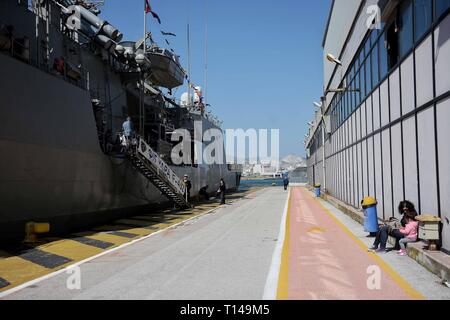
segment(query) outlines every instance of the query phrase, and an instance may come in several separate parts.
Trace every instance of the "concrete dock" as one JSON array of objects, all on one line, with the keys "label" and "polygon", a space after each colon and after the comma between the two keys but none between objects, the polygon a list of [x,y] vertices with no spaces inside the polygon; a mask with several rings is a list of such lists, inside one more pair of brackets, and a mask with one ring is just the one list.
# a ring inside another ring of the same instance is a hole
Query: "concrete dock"
[{"label": "concrete dock", "polygon": [[[338,210],[322,200],[316,198],[304,187],[294,187],[287,191],[277,187],[263,189],[246,195],[225,206],[221,206],[136,239],[73,263],[62,264],[59,269],[0,292],[1,299],[92,299],[243,300],[277,299],[302,300],[342,299],[346,300],[435,299],[450,299],[450,289],[440,283],[440,279],[408,257],[397,256],[394,252],[380,255],[368,252],[371,241],[360,225]],[[9,257],[0,258],[0,278],[7,280],[13,272],[29,272],[27,268],[20,270],[6,270],[6,260],[24,260],[24,257]],[[85,236],[105,242],[127,232],[121,229],[117,235]],[[86,242],[84,246],[97,245],[101,242]],[[36,260],[33,267],[44,268]],[[59,255],[64,257],[64,252],[59,250]]]}]

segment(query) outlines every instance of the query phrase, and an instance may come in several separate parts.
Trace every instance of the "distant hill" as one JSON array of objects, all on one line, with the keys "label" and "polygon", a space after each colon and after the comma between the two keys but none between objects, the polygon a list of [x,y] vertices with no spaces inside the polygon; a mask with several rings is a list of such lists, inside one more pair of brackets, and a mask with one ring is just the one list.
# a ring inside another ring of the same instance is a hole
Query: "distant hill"
[{"label": "distant hill", "polygon": [[302,157],[294,155],[289,155],[281,159],[280,165],[282,170],[293,171],[298,168],[302,168],[307,167],[306,161]]}]

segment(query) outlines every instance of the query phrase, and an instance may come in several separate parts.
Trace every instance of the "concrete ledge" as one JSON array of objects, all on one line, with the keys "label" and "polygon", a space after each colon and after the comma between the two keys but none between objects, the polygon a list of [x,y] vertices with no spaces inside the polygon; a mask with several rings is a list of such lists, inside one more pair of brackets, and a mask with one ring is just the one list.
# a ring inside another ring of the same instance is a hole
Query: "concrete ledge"
[{"label": "concrete ledge", "polygon": [[[435,274],[443,280],[450,282],[450,255],[447,254],[441,251],[427,251],[427,245],[423,242],[419,241],[419,242],[408,244],[407,249],[408,255],[417,262],[426,268],[426,269]],[[364,225],[364,214],[359,210],[346,204],[339,200],[327,194],[322,194],[322,199],[326,201],[362,225]],[[392,245],[395,245],[395,240],[391,236],[388,242]]]},{"label": "concrete ledge", "polygon": [[427,245],[423,242],[418,242],[416,243],[408,244],[407,250],[409,256],[427,269],[431,272],[435,274],[443,280],[450,282],[450,255],[440,251],[429,251],[426,249]]},{"label": "concrete ledge", "polygon": [[364,225],[364,216],[363,212],[360,211],[355,208],[350,206],[339,200],[327,194],[322,193],[321,198],[333,205],[335,207],[343,212],[354,220],[362,225]]}]

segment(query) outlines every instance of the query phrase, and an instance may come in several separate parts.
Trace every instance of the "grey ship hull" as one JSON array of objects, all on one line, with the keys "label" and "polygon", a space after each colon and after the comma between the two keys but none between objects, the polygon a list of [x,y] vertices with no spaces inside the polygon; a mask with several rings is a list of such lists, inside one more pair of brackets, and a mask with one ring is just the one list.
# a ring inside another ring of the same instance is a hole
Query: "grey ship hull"
[{"label": "grey ship hull", "polygon": [[[0,116],[3,121],[0,129],[0,241],[19,239],[23,236],[25,223],[29,221],[41,221],[50,222],[54,233],[66,232],[126,215],[137,210],[147,210],[168,203],[155,187],[131,167],[126,160],[115,159],[103,154],[99,145],[89,92],[22,62],[0,53],[0,69],[5,76],[0,77]],[[188,173],[193,183],[193,196],[202,186],[209,185],[211,191],[217,190],[220,177],[224,178],[229,188],[235,188],[238,183],[235,173],[229,171],[227,165],[217,165],[202,168],[180,167],[171,168],[180,176]]]}]

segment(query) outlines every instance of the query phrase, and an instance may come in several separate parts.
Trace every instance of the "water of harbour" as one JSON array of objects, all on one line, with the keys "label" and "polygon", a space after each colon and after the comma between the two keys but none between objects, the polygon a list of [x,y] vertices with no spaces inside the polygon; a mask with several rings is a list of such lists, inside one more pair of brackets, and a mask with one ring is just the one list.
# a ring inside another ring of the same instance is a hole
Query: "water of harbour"
[{"label": "water of harbour", "polygon": [[257,187],[279,187],[283,186],[283,180],[279,179],[269,179],[265,180],[259,179],[260,180],[257,179],[253,180],[242,180],[240,186],[239,190],[243,190],[242,191],[250,189]]},{"label": "water of harbour", "polygon": [[[283,187],[283,179],[254,179],[242,180],[240,186],[240,190],[246,190],[257,187]],[[306,170],[297,170],[290,173],[289,176],[290,183],[307,183],[307,175]]]}]

